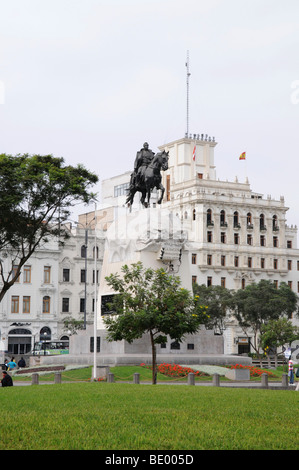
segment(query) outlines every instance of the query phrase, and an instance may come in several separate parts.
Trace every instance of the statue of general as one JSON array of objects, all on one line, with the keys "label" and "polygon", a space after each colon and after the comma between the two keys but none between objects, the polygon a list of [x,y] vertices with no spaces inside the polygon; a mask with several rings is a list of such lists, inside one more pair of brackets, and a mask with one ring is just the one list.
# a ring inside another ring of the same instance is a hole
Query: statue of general
[{"label": "statue of general", "polygon": [[142,149],[139,151],[137,153],[134,165],[134,167],[135,185],[138,186],[143,183],[145,170],[152,161],[154,157],[155,153],[150,149],[149,150],[149,146],[147,142],[145,142]]}]

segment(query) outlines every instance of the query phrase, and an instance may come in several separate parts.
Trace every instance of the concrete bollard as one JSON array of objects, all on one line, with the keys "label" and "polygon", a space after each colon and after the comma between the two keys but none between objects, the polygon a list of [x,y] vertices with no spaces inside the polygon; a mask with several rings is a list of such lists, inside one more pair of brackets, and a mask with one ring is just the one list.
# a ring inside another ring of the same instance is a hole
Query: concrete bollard
[{"label": "concrete bollard", "polygon": [[189,373],[188,376],[188,385],[195,385],[195,374],[193,373]]},{"label": "concrete bollard", "polygon": [[61,384],[61,372],[55,372],[54,377],[54,383],[57,384]]},{"label": "concrete bollard", "polygon": [[264,373],[261,376],[261,387],[264,388],[268,388],[268,374]]},{"label": "concrete bollard", "polygon": [[133,378],[133,383],[136,384],[140,384],[140,374],[138,373],[134,373]]},{"label": "concrete bollard", "polygon": [[32,373],[32,385],[38,385],[39,383],[39,374],[37,373]]},{"label": "concrete bollard", "polygon": [[284,387],[288,387],[288,376],[287,374],[283,374],[282,377],[282,386]]},{"label": "concrete bollard", "polygon": [[220,385],[220,375],[216,373],[214,374],[213,375],[213,386],[215,386],[219,387]]},{"label": "concrete bollard", "polygon": [[107,380],[108,383],[114,383],[114,374],[112,373],[108,373]]}]

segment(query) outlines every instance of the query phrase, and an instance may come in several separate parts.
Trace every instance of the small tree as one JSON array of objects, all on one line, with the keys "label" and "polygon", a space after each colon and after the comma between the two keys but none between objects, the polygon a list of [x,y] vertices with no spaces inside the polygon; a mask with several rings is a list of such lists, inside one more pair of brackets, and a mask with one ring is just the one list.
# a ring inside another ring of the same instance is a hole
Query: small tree
[{"label": "small tree", "polygon": [[207,314],[203,316],[205,326],[209,329],[213,329],[218,332],[222,333],[225,328],[226,321],[228,320],[229,311],[232,306],[232,295],[231,291],[221,286],[211,286],[199,285],[195,283],[193,286],[193,293],[199,296],[199,301],[197,309],[201,310],[203,305],[208,307]]},{"label": "small tree", "polygon": [[156,356],[156,345],[167,342],[167,336],[174,340],[181,342],[185,334],[195,333],[199,328],[202,321],[202,315],[195,311],[196,301],[188,290],[181,287],[180,278],[169,275],[162,269],[154,270],[150,268],[146,269],[140,262],[130,266],[124,265],[122,269],[122,277],[118,274],[112,274],[106,278],[108,284],[117,293],[110,307],[114,310],[115,314],[108,315],[103,319],[108,331],[107,341],[114,341],[125,340],[130,343],[135,339],[142,337],[145,333],[149,333],[152,352],[152,383],[156,384],[157,369]]},{"label": "small tree", "polygon": [[278,363],[277,358],[279,353],[278,348],[291,343],[299,338],[299,328],[293,325],[291,321],[285,318],[281,318],[277,320],[271,320],[266,324],[262,325],[261,330],[260,345],[269,355],[268,351],[272,350],[274,354],[275,360],[275,366],[276,368]]},{"label": "small tree", "polygon": [[26,154],[15,156],[0,154],[0,251],[7,251],[11,256],[11,264],[4,271],[4,264],[1,255],[0,260],[0,281],[2,281],[2,288],[0,288],[0,303],[6,293],[18,278],[23,266],[41,244],[48,241],[49,237],[59,237],[60,242],[67,237],[67,232],[63,230],[61,224],[69,218],[71,208],[75,202],[81,202],[88,203],[95,195],[89,191],[89,187],[95,184],[99,180],[96,175],[87,171],[81,164],[76,167],[70,166],[65,166],[63,158],[56,158],[51,155],[42,156],[38,155],[31,156]]},{"label": "small tree", "polygon": [[248,337],[249,331],[253,333],[253,343],[251,343],[261,362],[262,358],[260,354],[260,342],[261,328],[272,320],[277,320],[283,316],[290,316],[292,312],[296,311],[298,298],[290,288],[285,283],[281,283],[278,289],[271,281],[266,280],[262,280],[258,283],[249,284],[245,289],[241,289],[235,292],[233,301],[234,305],[234,314],[240,326]]}]

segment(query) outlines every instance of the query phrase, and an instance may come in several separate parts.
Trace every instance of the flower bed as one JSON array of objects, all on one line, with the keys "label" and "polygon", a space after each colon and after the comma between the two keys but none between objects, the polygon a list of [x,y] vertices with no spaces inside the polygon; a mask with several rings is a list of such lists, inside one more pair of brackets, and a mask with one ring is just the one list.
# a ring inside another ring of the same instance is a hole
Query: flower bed
[{"label": "flower bed", "polygon": [[[158,372],[168,377],[172,378],[176,378],[187,377],[189,373],[194,373],[196,377],[205,376],[209,376],[206,373],[194,370],[191,368],[185,366],[181,366],[177,364],[162,363],[162,364],[157,365],[157,372]],[[152,370],[152,366],[142,363],[141,366]]]},{"label": "flower bed", "polygon": [[249,369],[251,378],[252,377],[261,377],[262,374],[265,373],[269,376],[267,377],[275,378],[276,376],[270,371],[265,370],[254,366],[244,366],[240,364],[233,364],[235,365],[226,366],[227,368],[232,369]]}]

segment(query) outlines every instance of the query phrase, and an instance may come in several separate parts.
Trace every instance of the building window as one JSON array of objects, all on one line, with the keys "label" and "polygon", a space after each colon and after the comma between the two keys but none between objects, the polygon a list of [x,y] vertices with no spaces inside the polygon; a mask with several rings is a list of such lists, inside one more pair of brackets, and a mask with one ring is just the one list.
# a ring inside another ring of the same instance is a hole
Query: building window
[{"label": "building window", "polygon": [[12,296],[11,301],[11,313],[19,313],[19,296]]},{"label": "building window", "polygon": [[292,288],[292,281],[288,281],[288,285],[291,290]]},{"label": "building window", "polygon": [[81,269],[80,274],[80,281],[81,283],[85,283],[86,281],[86,273],[85,269]]},{"label": "building window", "polygon": [[[97,269],[96,274],[96,281],[98,285],[99,282],[99,272]],[[92,277],[93,281],[92,279],[93,285],[95,282],[95,270],[93,270]]]},{"label": "building window", "polygon": [[[12,272],[13,278],[15,277],[17,273],[18,265],[14,265],[13,268],[13,274]],[[19,283],[20,281],[20,277],[19,275],[15,281],[15,283]]]},{"label": "building window", "polygon": [[252,268],[252,258],[250,257],[249,256],[247,262],[248,260],[248,268]]},{"label": "building window", "polygon": [[30,296],[23,296],[23,313],[30,313]]},{"label": "building window", "polygon": [[241,283],[242,290],[243,289],[245,289],[246,285],[245,278],[242,278]]},{"label": "building window", "polygon": [[213,255],[209,254],[207,256],[207,265],[211,266],[212,264],[212,256]]},{"label": "building window", "polygon": [[48,283],[48,285],[51,281],[51,267],[49,266],[44,266],[44,283]]},{"label": "building window", "polygon": [[260,237],[260,245],[264,247],[265,247],[265,237],[266,236],[262,235]]},{"label": "building window", "polygon": [[260,228],[261,230],[265,230],[266,226],[265,228],[265,218],[264,214],[260,214]]},{"label": "building window", "polygon": [[129,188],[129,182],[118,185],[114,187],[114,197],[123,196],[121,195],[126,195]]},{"label": "building window", "polygon": [[278,227],[278,222],[277,215],[273,215],[272,222],[272,226],[273,230],[277,229]]},{"label": "building window", "polygon": [[226,264],[226,259],[225,255],[221,255],[221,266],[223,266],[223,268]]},{"label": "building window", "polygon": [[234,244],[239,244],[239,234],[238,233],[234,233]]},{"label": "building window", "polygon": [[207,233],[207,241],[210,243],[212,243],[212,233],[213,232],[209,231]]},{"label": "building window", "polygon": [[265,267],[265,258],[261,258],[261,268],[264,269]]},{"label": "building window", "polygon": [[278,238],[279,237],[275,236],[273,238],[273,247],[277,248],[278,246]]},{"label": "building window", "polygon": [[247,243],[248,245],[252,245],[252,241],[253,239],[251,234],[248,234],[247,237]]},{"label": "building window", "polygon": [[194,350],[194,344],[192,343],[187,343],[187,350]]},{"label": "building window", "polygon": [[213,225],[212,216],[212,211],[213,210],[209,209],[207,211],[207,223],[208,227],[209,225]]},{"label": "building window", "polygon": [[234,212],[233,220],[233,224],[235,228],[239,228],[240,227],[239,220],[239,215],[237,211]]},{"label": "building window", "polygon": [[292,240],[287,240],[287,248],[291,249],[292,247]]},{"label": "building window", "polygon": [[252,224],[252,217],[251,213],[247,213],[247,226],[251,226]]},{"label": "building window", "polygon": [[66,268],[64,268],[63,271],[63,282],[69,282],[70,280],[70,269]]},{"label": "building window", "polygon": [[221,242],[222,243],[224,243],[225,245],[226,241],[226,236],[225,232],[221,232],[220,236]]},{"label": "building window", "polygon": [[81,258],[86,258],[87,254],[87,247],[84,245],[82,245],[81,248]]},{"label": "building window", "polygon": [[226,278],[225,277],[221,277],[221,287],[224,287],[225,289],[226,285]]},{"label": "building window", "polygon": [[[94,352],[94,337],[90,337],[90,351],[91,353]],[[98,337],[97,338],[96,352],[100,352],[100,339],[102,338]]]},{"label": "building window", "polygon": [[80,313],[84,313],[85,311],[85,298],[80,298]]},{"label": "building window", "polygon": [[297,291],[299,294],[299,281],[297,281]]},{"label": "building window", "polygon": [[196,264],[197,262],[197,255],[196,254],[192,254],[192,264]]},{"label": "building window", "polygon": [[275,288],[277,289],[278,287],[278,280],[274,280],[273,283]]},{"label": "building window", "polygon": [[170,348],[172,350],[180,350],[180,343],[177,341],[175,341],[171,343]]},{"label": "building window", "polygon": [[223,210],[221,210],[220,215],[220,226],[223,226],[221,227],[228,225],[226,224],[225,215],[225,211]]},{"label": "building window", "polygon": [[278,269],[278,259],[274,259],[273,262],[273,267],[274,269]]},{"label": "building window", "polygon": [[292,260],[288,260],[287,265],[288,263],[288,270],[292,270]]},{"label": "building window", "polygon": [[43,299],[43,313],[50,313],[50,297],[48,296],[44,296]]},{"label": "building window", "polygon": [[62,312],[65,313],[69,312],[69,298],[62,298]]},{"label": "building window", "polygon": [[23,277],[23,282],[26,283],[31,283],[31,266],[27,265],[24,266]]},{"label": "building window", "polygon": [[207,278],[207,287],[212,286],[212,278],[213,277],[209,276]]},{"label": "building window", "polygon": [[236,256],[234,258],[234,266],[237,267],[239,266],[239,258],[240,257]]},{"label": "building window", "polygon": [[196,211],[194,208],[193,213],[193,221],[197,220],[196,219]]},{"label": "building window", "polygon": [[170,175],[167,175],[166,178],[166,200],[169,201],[170,201]]}]

